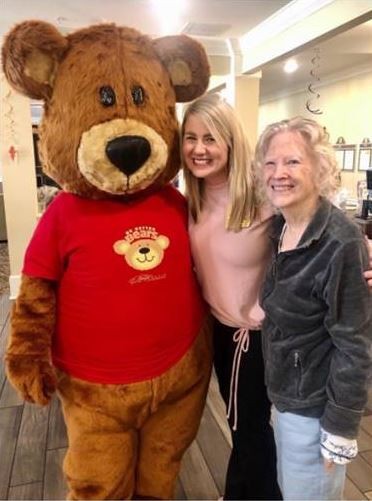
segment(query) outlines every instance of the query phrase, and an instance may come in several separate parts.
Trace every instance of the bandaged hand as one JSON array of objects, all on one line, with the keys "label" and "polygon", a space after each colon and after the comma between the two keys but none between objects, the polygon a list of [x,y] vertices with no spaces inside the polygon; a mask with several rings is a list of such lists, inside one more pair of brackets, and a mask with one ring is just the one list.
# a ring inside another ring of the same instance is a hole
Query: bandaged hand
[{"label": "bandaged hand", "polygon": [[322,456],[329,462],[341,465],[344,465],[348,463],[357,456],[358,450],[357,440],[345,438],[337,435],[334,435],[321,428],[321,434],[320,443]]}]

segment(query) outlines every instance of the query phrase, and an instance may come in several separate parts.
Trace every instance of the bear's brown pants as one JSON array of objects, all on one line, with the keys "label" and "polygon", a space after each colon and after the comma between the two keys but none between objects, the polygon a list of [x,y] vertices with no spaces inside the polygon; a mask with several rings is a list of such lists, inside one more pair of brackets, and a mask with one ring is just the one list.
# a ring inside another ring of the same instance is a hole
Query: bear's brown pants
[{"label": "bear's brown pants", "polygon": [[64,470],[69,488],[68,499],[129,499],[134,497],[172,499],[183,453],[196,436],[206,398],[212,363],[212,352],[209,331],[206,327],[179,362],[159,377],[143,382],[124,385],[104,385],[87,383],[60,372],[58,392],[61,400],[68,434],[69,446],[64,462]]}]

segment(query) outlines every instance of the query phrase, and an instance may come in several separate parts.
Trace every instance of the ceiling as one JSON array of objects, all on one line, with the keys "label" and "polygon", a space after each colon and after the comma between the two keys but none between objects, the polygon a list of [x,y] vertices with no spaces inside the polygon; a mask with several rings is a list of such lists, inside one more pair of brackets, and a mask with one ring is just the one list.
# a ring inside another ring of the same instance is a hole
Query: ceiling
[{"label": "ceiling", "polygon": [[[179,7],[176,0],[169,1],[165,13],[159,14],[155,6],[167,0],[1,0],[0,39],[15,23],[28,19],[42,19],[54,24],[64,33],[92,24],[103,22],[111,22],[136,28],[153,37],[169,34],[186,33],[199,39],[204,45],[211,60],[212,72],[221,72],[215,63],[221,55],[226,56],[226,39],[236,40],[279,10],[289,4],[291,0],[183,0]],[[310,69],[323,81],[335,78],[342,73],[360,71],[372,67],[372,20],[296,54],[299,65],[298,72],[285,74],[282,68],[284,60],[271,63],[262,68],[262,75],[260,93],[262,101],[290,91],[304,89],[313,77],[310,76]]]},{"label": "ceiling", "polygon": [[262,68],[262,75],[260,91],[262,100],[268,100],[287,93],[307,89],[308,84],[318,85],[363,72],[372,71],[372,21],[368,21],[362,24],[304,50],[292,55],[300,66],[295,73],[287,74],[283,71],[283,65],[288,58],[268,65]]},{"label": "ceiling", "polygon": [[[7,30],[17,21],[34,18],[43,19],[55,24],[61,28],[69,30],[101,22],[112,22],[136,28],[145,33],[154,36],[184,32],[194,35],[238,38],[269,16],[289,2],[288,0],[159,0],[12,0],[2,0],[2,13],[0,23],[0,34]],[[160,4],[166,4],[165,12],[159,14],[156,6]]]}]

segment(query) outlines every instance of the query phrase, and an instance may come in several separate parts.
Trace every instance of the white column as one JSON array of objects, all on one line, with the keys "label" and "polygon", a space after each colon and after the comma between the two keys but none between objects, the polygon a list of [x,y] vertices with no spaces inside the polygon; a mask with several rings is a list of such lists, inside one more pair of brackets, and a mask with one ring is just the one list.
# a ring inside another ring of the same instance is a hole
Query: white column
[{"label": "white column", "polygon": [[11,89],[2,72],[0,75],[1,121],[0,142],[4,200],[10,264],[10,298],[15,298],[17,294],[25,249],[36,225],[38,212],[36,180],[33,146],[30,100]]},{"label": "white column", "polygon": [[257,141],[258,127],[259,99],[259,88],[261,76],[261,72],[250,75],[242,75],[235,78],[235,108],[245,128],[248,139],[253,152]]}]

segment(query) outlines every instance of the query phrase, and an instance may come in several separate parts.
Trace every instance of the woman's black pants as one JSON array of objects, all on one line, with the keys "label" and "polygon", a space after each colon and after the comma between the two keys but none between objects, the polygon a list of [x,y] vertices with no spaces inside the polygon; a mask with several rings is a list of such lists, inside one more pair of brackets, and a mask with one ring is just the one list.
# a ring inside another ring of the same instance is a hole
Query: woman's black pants
[{"label": "woman's black pants", "polygon": [[[276,460],[276,452],[273,432],[270,422],[271,404],[268,398],[264,381],[264,366],[263,362],[260,331],[249,331],[250,341],[248,351],[242,353],[239,373],[237,401],[238,418],[236,431],[232,430],[233,416],[229,419],[233,445],[227,472],[224,499],[229,500],[282,500],[281,492],[277,483]],[[229,402],[231,373],[236,344],[233,340],[233,334],[237,329],[224,325],[214,319],[214,364],[221,395],[227,407]]]}]

